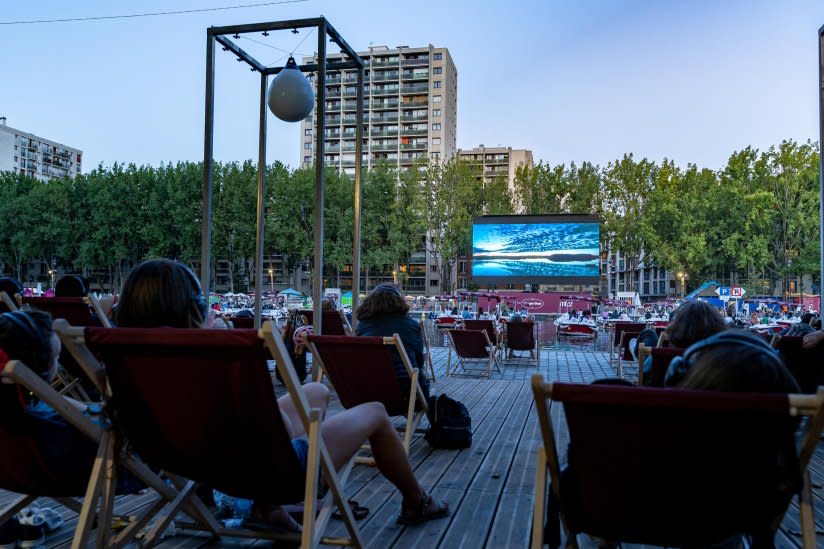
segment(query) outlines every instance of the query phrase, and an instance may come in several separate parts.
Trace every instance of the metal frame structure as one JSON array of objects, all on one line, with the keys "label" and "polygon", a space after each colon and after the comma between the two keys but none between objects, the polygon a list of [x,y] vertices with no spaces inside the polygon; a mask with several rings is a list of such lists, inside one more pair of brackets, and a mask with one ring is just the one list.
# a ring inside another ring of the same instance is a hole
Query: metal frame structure
[{"label": "metal frame structure", "polygon": [[819,127],[820,131],[819,138],[819,204],[820,220],[819,235],[820,239],[819,276],[819,315],[824,315],[824,25],[818,30],[819,54]]},{"label": "metal frame structure", "polygon": [[[325,171],[323,151],[325,123],[325,79],[327,69],[358,69],[354,193],[354,227],[352,309],[356,311],[360,288],[360,215],[364,82],[364,62],[324,17],[207,28],[206,48],[204,158],[201,264],[201,284],[205,292],[210,289],[212,193],[214,168],[214,135],[215,43],[219,43],[225,51],[229,51],[260,74],[260,102],[256,238],[254,327],[261,327],[261,300],[263,292],[263,254],[265,203],[265,181],[267,126],[267,99],[268,77],[279,73],[283,67],[266,67],[231,40],[243,34],[284,30],[295,31],[302,28],[316,28],[318,32],[317,63],[298,65],[301,72],[317,72],[316,123],[314,230],[314,260],[312,272],[313,322],[314,334],[322,334],[321,300],[322,296]],[[327,39],[336,44],[349,59],[344,61],[328,63],[326,53]]]}]

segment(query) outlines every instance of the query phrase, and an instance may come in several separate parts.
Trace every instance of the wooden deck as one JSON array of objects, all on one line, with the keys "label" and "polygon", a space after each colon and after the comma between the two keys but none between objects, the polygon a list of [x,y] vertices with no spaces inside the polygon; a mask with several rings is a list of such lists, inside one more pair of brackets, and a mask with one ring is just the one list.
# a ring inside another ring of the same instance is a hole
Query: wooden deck
[{"label": "wooden deck", "polygon": [[[540,369],[523,363],[506,365],[502,374],[496,374],[493,378],[445,377],[446,349],[433,348],[437,380],[432,386],[432,393],[445,393],[465,403],[470,411],[473,423],[473,446],[461,451],[431,450],[421,436],[415,437],[409,455],[417,476],[426,490],[448,501],[452,509],[451,516],[415,527],[401,527],[394,523],[400,508],[400,495],[375,469],[364,466],[356,467],[347,485],[348,495],[370,510],[368,517],[359,523],[367,547],[490,548],[527,547],[529,539],[535,470],[535,454],[540,438],[528,377],[539,370],[549,380],[583,382],[614,374],[608,365],[606,353],[593,351],[591,347],[564,351],[542,350]],[[199,535],[179,534],[167,538],[159,548],[206,548],[242,546],[275,547],[274,543],[264,540],[210,540]],[[820,444],[811,465],[820,547],[824,545],[824,445]],[[778,547],[795,548],[801,544],[798,508],[795,502],[787,514],[776,542]],[[47,539],[49,548],[68,547],[75,521],[70,512],[66,511],[67,524]],[[117,514],[132,514],[151,499],[152,495],[120,497],[116,509]],[[345,534],[341,523],[333,521],[326,533]],[[9,501],[11,494],[0,491],[0,504]],[[556,421],[563,425],[561,410],[553,410]]]}]

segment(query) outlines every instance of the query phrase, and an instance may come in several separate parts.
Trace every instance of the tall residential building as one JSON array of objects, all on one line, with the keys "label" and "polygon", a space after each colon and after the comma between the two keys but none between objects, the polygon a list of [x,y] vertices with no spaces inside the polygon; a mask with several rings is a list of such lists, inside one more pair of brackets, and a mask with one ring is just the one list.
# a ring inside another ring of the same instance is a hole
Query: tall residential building
[{"label": "tall residential building", "polygon": [[467,150],[459,149],[458,154],[461,159],[481,167],[481,176],[486,182],[499,177],[507,177],[509,190],[512,190],[514,183],[517,167],[524,165],[531,169],[534,165],[532,151],[523,149],[514,149],[510,147],[486,147],[482,144],[475,148]]},{"label": "tall residential building", "polygon": [[6,117],[0,117],[0,171],[9,171],[26,175],[36,178],[42,181],[68,176],[73,178],[81,172],[82,151],[41,137],[12,128],[6,125]]},{"label": "tall residential building", "polygon": [[[393,49],[383,46],[375,46],[358,54],[365,60],[364,99],[363,167],[367,170],[378,161],[387,160],[401,169],[424,157],[437,161],[445,161],[456,152],[457,72],[448,49],[429,46],[422,47],[399,46]],[[326,166],[336,167],[348,174],[354,174],[357,95],[357,70],[327,70],[326,81],[326,120],[324,153]],[[313,115],[302,122],[301,147],[301,166],[311,166],[317,144]],[[329,62],[342,60],[342,55],[327,56]],[[317,62],[315,57],[303,58],[304,63]]]}]

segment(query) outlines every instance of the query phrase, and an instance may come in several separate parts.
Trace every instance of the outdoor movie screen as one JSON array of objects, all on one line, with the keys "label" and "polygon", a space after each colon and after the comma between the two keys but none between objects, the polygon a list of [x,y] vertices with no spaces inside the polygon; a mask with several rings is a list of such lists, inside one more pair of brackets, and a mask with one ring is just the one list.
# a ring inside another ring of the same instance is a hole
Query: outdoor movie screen
[{"label": "outdoor movie screen", "polygon": [[599,225],[597,216],[589,215],[476,216],[473,221],[471,269],[471,277],[475,283],[547,283],[598,284],[600,274],[599,251]]}]

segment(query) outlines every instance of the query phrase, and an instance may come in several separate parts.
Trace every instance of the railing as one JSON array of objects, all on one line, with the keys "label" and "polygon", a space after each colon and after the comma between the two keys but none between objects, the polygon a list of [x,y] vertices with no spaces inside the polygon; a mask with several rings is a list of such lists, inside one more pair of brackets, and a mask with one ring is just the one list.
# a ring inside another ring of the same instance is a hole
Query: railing
[{"label": "railing", "polygon": [[379,74],[373,74],[371,79],[373,82],[394,81],[398,80],[399,74],[398,72],[392,72],[390,73],[386,73],[378,75]]},{"label": "railing", "polygon": [[399,105],[399,101],[396,100],[392,101],[372,101],[372,109],[396,109]]},{"label": "railing", "polygon": [[428,120],[428,116],[427,114],[424,114],[420,115],[413,115],[411,116],[405,115],[401,117],[401,121],[405,122],[409,122],[423,120]]},{"label": "railing", "polygon": [[375,124],[379,124],[396,123],[399,121],[399,117],[396,115],[394,116],[372,116],[370,119],[371,123]]},{"label": "railing", "polygon": [[398,135],[398,129],[396,128],[391,130],[385,129],[377,129],[373,127],[369,135],[376,136],[392,136],[394,137]]},{"label": "railing", "polygon": [[428,100],[417,100],[415,101],[404,101],[400,103],[401,108],[408,108],[415,107],[428,106]]},{"label": "railing", "polygon": [[374,96],[383,95],[397,95],[399,91],[399,86],[384,86],[382,87],[373,87],[371,94]]},{"label": "railing", "polygon": [[401,136],[423,136],[428,135],[428,129],[418,129],[414,130],[410,129],[401,129]]},{"label": "railing", "polygon": [[418,93],[425,92],[429,90],[428,84],[416,84],[412,85],[404,85],[401,89],[401,93]]},{"label": "railing", "polygon": [[391,60],[387,59],[374,58],[370,61],[372,66],[393,66],[391,65],[397,66],[400,60],[396,59]]},{"label": "railing", "polygon": [[415,59],[407,59],[401,60],[401,66],[409,66],[429,64],[429,57],[422,57]]},{"label": "railing", "polygon": [[414,72],[406,72],[406,71],[402,74],[403,80],[429,80],[429,71],[416,73]]},{"label": "railing", "polygon": [[395,143],[393,144],[373,144],[369,147],[371,151],[384,151],[397,150],[399,144]]},{"label": "railing", "polygon": [[429,145],[425,142],[416,143],[404,144],[401,145],[401,150],[414,150],[427,149]]}]

